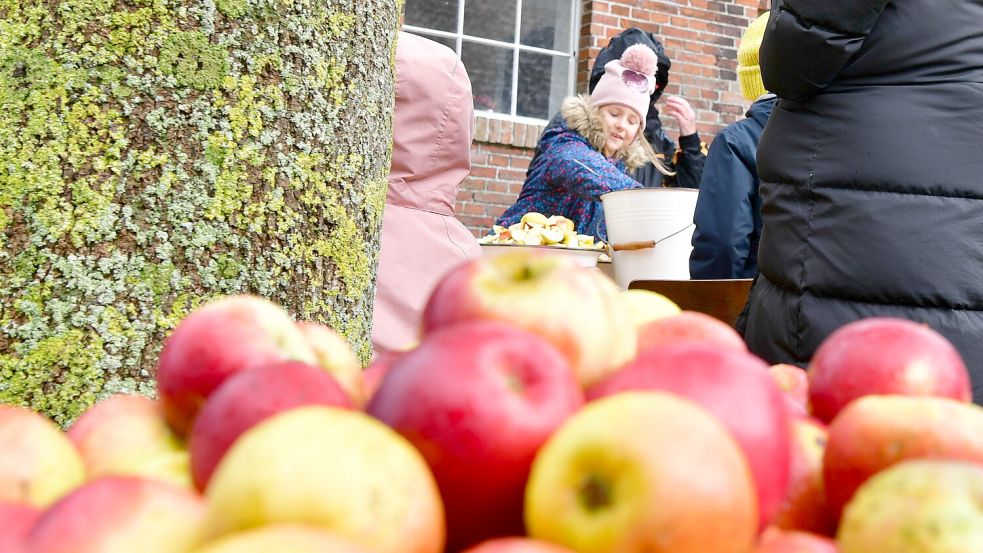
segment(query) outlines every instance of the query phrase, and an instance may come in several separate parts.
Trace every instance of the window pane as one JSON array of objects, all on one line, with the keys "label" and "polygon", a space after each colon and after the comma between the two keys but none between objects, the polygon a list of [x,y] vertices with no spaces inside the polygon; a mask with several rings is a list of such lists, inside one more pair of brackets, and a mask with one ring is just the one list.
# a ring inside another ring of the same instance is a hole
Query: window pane
[{"label": "window pane", "polygon": [[573,4],[572,0],[523,0],[521,19],[521,43],[525,45],[565,52],[569,53],[571,49],[571,23]]},{"label": "window pane", "polygon": [[444,45],[448,47],[456,52],[456,39],[432,35],[420,32],[412,31],[407,31],[417,35],[439,43]]},{"label": "window pane", "polygon": [[491,111],[507,114],[511,113],[513,50],[469,42],[465,41],[462,45],[462,51],[461,56],[471,81],[476,111]]},{"label": "window pane", "polygon": [[458,0],[405,0],[405,14],[404,23],[407,25],[427,28],[450,32],[457,32],[458,8]]},{"label": "window pane", "polygon": [[568,93],[570,64],[568,57],[526,52],[519,52],[519,72],[517,102],[517,115],[542,119],[549,119],[558,110],[564,98]]},{"label": "window pane", "polygon": [[496,0],[492,1],[480,0],[465,0],[464,34],[489,39],[514,43],[516,16],[516,0]]}]

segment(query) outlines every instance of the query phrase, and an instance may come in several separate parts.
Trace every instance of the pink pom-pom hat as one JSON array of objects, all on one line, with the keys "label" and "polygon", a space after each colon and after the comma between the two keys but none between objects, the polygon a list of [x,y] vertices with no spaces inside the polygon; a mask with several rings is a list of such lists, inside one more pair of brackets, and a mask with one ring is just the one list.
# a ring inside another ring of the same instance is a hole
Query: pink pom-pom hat
[{"label": "pink pom-pom hat", "polygon": [[592,102],[599,107],[610,104],[623,105],[635,111],[644,123],[651,94],[655,91],[656,83],[655,75],[657,68],[658,58],[651,48],[643,44],[635,44],[624,51],[620,59],[608,62],[605,66],[605,71],[591,95]]},{"label": "pink pom-pom hat", "polygon": [[658,59],[655,52],[649,47],[643,44],[636,44],[627,48],[623,53],[620,60],[623,67],[645,75],[650,75],[654,77],[657,69]]}]

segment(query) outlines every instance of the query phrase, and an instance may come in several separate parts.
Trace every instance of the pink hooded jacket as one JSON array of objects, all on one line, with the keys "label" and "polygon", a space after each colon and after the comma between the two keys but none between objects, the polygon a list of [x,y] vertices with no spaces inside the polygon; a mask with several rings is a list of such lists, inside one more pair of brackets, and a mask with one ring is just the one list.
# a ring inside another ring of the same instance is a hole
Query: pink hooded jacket
[{"label": "pink hooded jacket", "polygon": [[470,81],[462,62],[450,48],[418,36],[400,31],[396,51],[396,89],[392,162],[384,215],[374,309],[372,341],[375,351],[404,349],[418,340],[421,315],[426,301],[437,282],[451,268],[482,255],[475,237],[454,217],[454,204],[459,185],[470,172],[470,151],[473,133],[473,107]]}]

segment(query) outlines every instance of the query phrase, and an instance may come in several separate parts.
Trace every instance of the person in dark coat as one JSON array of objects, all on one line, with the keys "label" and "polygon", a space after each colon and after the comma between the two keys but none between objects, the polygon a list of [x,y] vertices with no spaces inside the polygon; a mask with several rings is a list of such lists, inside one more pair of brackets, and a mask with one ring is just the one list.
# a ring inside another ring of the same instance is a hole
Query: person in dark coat
[{"label": "person in dark coat", "polygon": [[746,114],[746,118],[731,124],[718,133],[710,147],[700,185],[694,217],[693,249],[690,256],[690,276],[694,279],[722,279],[751,278],[756,274],[758,243],[761,231],[761,204],[756,159],[757,146],[763,130],[777,100],[776,96],[767,92],[762,82],[758,59],[758,51],[768,18],[766,13],[753,21],[745,32],[739,47],[737,72],[743,97],[753,102]]},{"label": "person in dark coat", "polygon": [[763,225],[759,249],[759,274],[750,294],[744,338],[751,350],[768,361],[806,365],[820,342],[841,325],[870,316],[898,317],[924,323],[954,342],[971,373],[976,403],[983,401],[983,142],[983,0],[824,0],[775,0],[760,52],[764,86],[780,97],[759,143],[758,157]]}]

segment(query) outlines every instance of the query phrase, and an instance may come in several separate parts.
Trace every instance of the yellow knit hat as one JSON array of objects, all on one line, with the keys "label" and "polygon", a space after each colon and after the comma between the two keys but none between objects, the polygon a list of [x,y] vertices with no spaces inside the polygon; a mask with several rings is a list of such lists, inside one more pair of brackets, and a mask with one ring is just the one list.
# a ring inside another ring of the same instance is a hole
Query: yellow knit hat
[{"label": "yellow knit hat", "polygon": [[737,55],[738,60],[737,73],[740,86],[743,96],[747,99],[753,101],[767,92],[762,81],[758,53],[768,21],[769,14],[766,12],[750,23],[741,40]]}]

